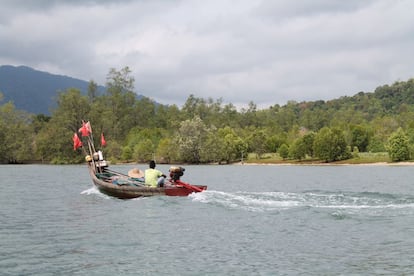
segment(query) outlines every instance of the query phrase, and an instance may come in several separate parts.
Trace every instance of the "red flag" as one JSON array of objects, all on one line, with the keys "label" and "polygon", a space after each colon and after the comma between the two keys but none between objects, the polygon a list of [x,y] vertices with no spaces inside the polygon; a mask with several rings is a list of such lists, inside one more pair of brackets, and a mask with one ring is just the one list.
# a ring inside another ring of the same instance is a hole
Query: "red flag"
[{"label": "red flag", "polygon": [[82,126],[79,130],[79,133],[80,131],[83,137],[88,136],[89,136],[90,131],[89,130],[87,124],[87,122],[86,124],[83,120],[82,122]]},{"label": "red flag", "polygon": [[85,125],[90,134],[92,134],[92,130],[89,120]]},{"label": "red flag", "polygon": [[101,145],[102,147],[106,146],[106,142],[104,136],[103,132],[102,134],[101,132]]},{"label": "red flag", "polygon": [[73,139],[73,146],[74,150],[76,150],[80,147],[82,147],[82,143],[77,134],[75,133],[74,133],[73,137],[72,141]]}]

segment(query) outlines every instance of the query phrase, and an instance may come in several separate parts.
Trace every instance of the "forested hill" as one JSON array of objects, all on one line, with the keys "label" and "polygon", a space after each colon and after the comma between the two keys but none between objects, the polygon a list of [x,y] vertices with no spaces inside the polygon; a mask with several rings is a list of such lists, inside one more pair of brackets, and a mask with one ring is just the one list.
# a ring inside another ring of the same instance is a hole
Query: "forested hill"
[{"label": "forested hill", "polygon": [[[2,65],[0,68],[0,92],[3,93],[5,102],[12,101],[18,110],[19,109],[24,110],[36,114],[50,114],[50,109],[56,107],[57,94],[70,88],[76,88],[86,94],[90,82],[66,76],[52,74],[40,71],[24,66],[18,66]],[[98,91],[103,92],[105,88],[102,86],[98,86]]]},{"label": "forested hill", "polygon": [[402,111],[407,110],[408,107],[414,105],[414,79],[410,79],[407,81],[398,81],[391,85],[385,85],[377,87],[374,92],[360,92],[351,97],[342,97],[338,99],[326,102],[328,106],[333,106],[336,108],[342,108],[353,107],[355,110],[369,113],[373,116],[387,114],[397,114]]},{"label": "forested hill", "polygon": [[385,85],[377,87],[374,92],[360,92],[352,96],[344,96],[336,99],[325,101],[321,101],[298,102],[292,101],[283,106],[276,105],[269,108],[279,113],[291,113],[291,120],[286,121],[289,123],[297,123],[310,129],[317,130],[324,126],[332,125],[333,121],[342,121],[359,124],[363,121],[369,122],[376,118],[387,116],[395,117],[408,112],[414,112],[414,78],[407,81],[398,81],[391,85]]},{"label": "forested hill", "polygon": [[[223,104],[222,99],[205,99],[189,95],[182,108],[172,105],[161,105],[146,97],[138,97],[134,92],[134,79],[130,74],[130,68],[126,67],[118,71],[112,68],[107,76],[107,91],[99,95],[92,93],[80,93],[81,82],[76,85],[71,83],[69,88],[53,88],[56,98],[58,105],[51,116],[44,116],[44,109],[40,112],[29,109],[48,102],[46,98],[38,99],[45,94],[44,89],[39,90],[39,78],[44,77],[54,78],[55,76],[43,72],[30,82],[30,94],[22,95],[29,107],[25,109],[37,113],[37,117],[21,112],[22,107],[14,100],[16,107],[6,100],[0,103],[0,153],[0,162],[13,163],[29,160],[39,160],[57,163],[82,162],[82,156],[70,146],[70,139],[75,136],[82,120],[89,120],[98,134],[104,132],[108,142],[105,151],[109,159],[125,161],[135,160],[146,162],[155,156],[165,162],[203,163],[236,161],[250,153],[255,153],[259,158],[265,153],[278,153],[281,158],[321,160],[327,162],[343,160],[362,152],[389,152],[392,161],[410,160],[414,155],[414,79],[377,87],[374,92],[360,92],[352,96],[346,96],[327,101],[289,102],[282,106],[276,104],[268,108],[258,110],[254,102],[249,103],[248,108],[239,110],[231,103]],[[23,75],[15,84],[15,89],[23,91],[28,84]],[[30,68],[24,67],[18,69],[35,74]],[[47,85],[54,82],[50,79]]]}]

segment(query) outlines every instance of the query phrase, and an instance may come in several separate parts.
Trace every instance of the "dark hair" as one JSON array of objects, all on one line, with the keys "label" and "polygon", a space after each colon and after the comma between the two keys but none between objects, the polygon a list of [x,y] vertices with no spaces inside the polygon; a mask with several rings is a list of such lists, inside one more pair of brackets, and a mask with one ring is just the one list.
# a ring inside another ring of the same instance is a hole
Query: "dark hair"
[{"label": "dark hair", "polygon": [[149,164],[149,167],[153,169],[154,169],[156,165],[154,160],[151,160]]}]

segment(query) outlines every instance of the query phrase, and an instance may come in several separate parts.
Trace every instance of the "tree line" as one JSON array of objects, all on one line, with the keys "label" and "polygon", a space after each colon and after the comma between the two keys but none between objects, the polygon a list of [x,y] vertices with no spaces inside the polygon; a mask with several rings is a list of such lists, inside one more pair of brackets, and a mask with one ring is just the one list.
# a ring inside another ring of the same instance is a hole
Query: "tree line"
[{"label": "tree line", "polygon": [[284,159],[304,160],[309,158],[326,162],[348,159],[357,152],[388,152],[392,161],[411,160],[414,148],[414,79],[378,87],[374,92],[368,93],[361,92],[353,96],[326,101],[297,102],[291,101],[282,106],[276,104],[266,109],[257,109],[255,102],[250,102],[247,108],[238,109],[231,103],[224,104],[222,99],[200,98],[190,94],[182,107],[158,104],[148,97],[138,98],[134,92],[134,79],[129,68],[125,67],[120,70],[110,69],[107,75],[106,92],[99,95],[96,82],[90,81],[87,94],[82,94],[79,89],[73,88],[60,92],[57,98],[57,106],[49,116],[42,114],[29,114],[15,108],[12,102],[3,103],[0,92],[0,163],[36,162],[55,163],[82,163],[84,156],[77,151],[71,146],[73,134],[77,132],[83,120],[91,122],[95,142],[99,142],[100,133],[104,133],[107,143],[104,151],[108,159],[117,162],[145,162],[154,158],[159,162],[217,163],[231,163],[253,153],[260,159],[265,153],[277,153]]}]

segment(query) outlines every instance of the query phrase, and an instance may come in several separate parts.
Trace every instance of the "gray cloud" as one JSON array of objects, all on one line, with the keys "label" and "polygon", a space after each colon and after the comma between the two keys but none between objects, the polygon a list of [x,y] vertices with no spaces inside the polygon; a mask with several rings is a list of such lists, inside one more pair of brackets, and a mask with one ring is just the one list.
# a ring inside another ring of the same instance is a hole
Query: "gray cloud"
[{"label": "gray cloud", "polygon": [[330,99],[363,91],[371,91],[380,85],[413,77],[414,58],[411,54],[414,42],[414,19],[411,15],[414,5],[413,1],[334,1],[326,0],[304,1],[236,1],[232,0],[216,1],[132,1],[46,1],[3,1],[0,16],[0,64],[28,65],[38,69],[104,83],[110,68],[129,66],[135,78],[137,92],[149,96],[162,103],[181,105],[191,93],[198,97],[222,98],[226,102],[245,106],[251,100],[263,107],[275,104],[283,104],[290,100],[296,101]]}]

